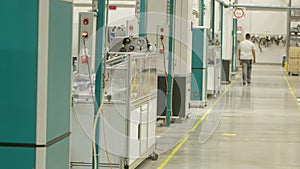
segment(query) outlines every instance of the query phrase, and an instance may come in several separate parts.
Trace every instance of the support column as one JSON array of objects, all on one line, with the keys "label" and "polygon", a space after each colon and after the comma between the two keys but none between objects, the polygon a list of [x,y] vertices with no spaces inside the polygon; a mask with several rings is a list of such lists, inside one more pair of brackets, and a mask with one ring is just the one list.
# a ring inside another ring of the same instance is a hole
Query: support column
[{"label": "support column", "polygon": [[167,99],[167,103],[166,122],[166,126],[169,127],[170,125],[172,109],[172,96],[173,78],[173,41],[174,35],[173,31],[174,27],[174,10],[175,4],[174,0],[170,0],[170,4],[169,23],[169,48],[168,67],[168,82]]},{"label": "support column", "polygon": [[211,14],[211,27],[212,33],[211,38],[214,39],[215,39],[215,11],[216,5],[215,4],[215,0],[211,0],[212,7],[210,8],[212,9]]},{"label": "support column", "polygon": [[199,18],[200,22],[199,20],[199,26],[204,26],[204,13],[205,7],[204,0],[200,0],[199,4],[200,2],[199,8],[200,6],[199,12],[200,16]]},{"label": "support column", "polygon": [[[105,39],[105,32],[106,28],[105,26],[105,22],[107,18],[106,13],[106,1],[104,0],[99,0],[98,3],[97,24],[96,32],[97,30],[96,37],[97,35],[96,42],[96,72],[95,93],[96,102],[95,109],[95,118],[99,108],[102,101],[103,90],[104,87],[102,82],[103,82],[104,65],[103,64],[105,53],[104,47]],[[94,140],[96,148],[96,152],[93,152],[93,157],[92,161],[93,165],[93,169],[95,168],[99,168],[98,163],[99,165],[99,157],[100,153],[99,149],[100,143],[100,118],[98,115],[98,119],[94,119],[94,122],[97,121],[96,131]]]},{"label": "support column", "polygon": [[220,36],[221,40],[220,39],[221,47],[221,61],[223,58],[223,36],[224,32],[223,34],[224,26],[223,25],[224,19],[223,15],[224,17],[224,5],[222,4],[220,4],[220,9],[221,7],[220,12],[220,28],[219,28],[221,32]]},{"label": "support column", "polygon": [[236,58],[237,50],[236,52],[237,44],[237,19],[233,19],[233,23],[232,27],[233,25],[232,34],[232,69],[231,67],[233,73],[234,72],[235,72],[237,68]]},{"label": "support column", "polygon": [[146,28],[147,24],[146,26],[147,20],[147,0],[140,0],[140,19],[139,32],[140,36],[139,34],[140,37],[145,37],[146,35]]}]

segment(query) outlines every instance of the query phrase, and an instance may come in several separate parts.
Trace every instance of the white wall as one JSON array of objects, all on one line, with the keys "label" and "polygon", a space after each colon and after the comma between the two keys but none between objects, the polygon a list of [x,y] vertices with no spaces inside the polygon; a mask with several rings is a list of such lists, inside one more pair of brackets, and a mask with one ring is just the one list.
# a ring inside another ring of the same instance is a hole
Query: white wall
[{"label": "white wall", "polygon": [[258,34],[279,34],[281,35],[286,34],[287,14],[286,12],[282,12],[262,11],[247,11],[247,9],[246,8],[245,16],[243,19],[239,19],[237,24],[243,28],[243,32],[248,32]]},{"label": "white wall", "polygon": [[[264,1],[260,0],[238,0],[238,4],[256,5],[263,5],[268,6],[266,5],[271,6],[269,5],[276,6],[287,5],[289,0],[262,0]],[[292,1],[296,1],[298,0],[294,0]]]},{"label": "white wall", "polygon": [[120,25],[126,26],[126,22],[127,20],[131,20],[136,18],[135,15],[135,8],[125,8],[117,7],[117,9],[115,10],[109,10],[108,17],[108,25],[111,26],[122,26]]},{"label": "white wall", "polygon": [[[264,35],[286,35],[287,31],[287,12],[279,11],[252,11],[246,9],[245,16],[243,19],[238,19],[238,26],[241,26],[243,30],[243,35],[248,32],[253,34]],[[257,63],[281,63],[282,57],[285,53],[285,47],[274,47],[268,48],[263,48],[263,52],[259,51],[257,46]],[[270,6],[288,6],[288,0],[249,0],[238,0],[239,4],[251,5]],[[298,1],[297,3],[293,3],[293,5],[300,4],[300,0],[291,0],[295,2]]]},{"label": "white wall", "polygon": [[292,0],[291,6],[294,7],[300,7],[300,1],[298,0]]},{"label": "white wall", "polygon": [[[263,35],[286,35],[287,31],[287,13],[285,12],[255,11],[246,11],[245,16],[245,18],[243,19],[238,20],[238,26],[241,26],[243,29],[243,35],[248,32],[252,34],[257,34],[258,36]],[[263,48],[263,52],[260,52],[258,47],[256,47],[257,59],[257,63],[276,63],[280,64],[282,59],[282,56],[285,55],[286,49],[283,47],[275,47],[275,46],[271,48]]]}]

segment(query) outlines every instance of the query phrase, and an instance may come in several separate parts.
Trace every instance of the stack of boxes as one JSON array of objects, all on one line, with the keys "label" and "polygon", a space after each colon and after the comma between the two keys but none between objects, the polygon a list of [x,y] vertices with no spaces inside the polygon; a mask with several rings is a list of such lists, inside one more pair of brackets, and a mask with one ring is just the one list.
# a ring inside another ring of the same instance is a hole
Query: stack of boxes
[{"label": "stack of boxes", "polygon": [[296,73],[300,72],[300,47],[290,47],[289,52],[288,68],[288,72],[291,73]]}]

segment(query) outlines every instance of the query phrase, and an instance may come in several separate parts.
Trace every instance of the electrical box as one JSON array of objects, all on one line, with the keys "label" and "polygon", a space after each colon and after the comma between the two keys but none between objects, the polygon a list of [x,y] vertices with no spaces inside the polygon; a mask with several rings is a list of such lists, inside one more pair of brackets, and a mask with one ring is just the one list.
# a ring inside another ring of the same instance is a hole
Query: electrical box
[{"label": "electrical box", "polygon": [[156,47],[158,55],[157,67],[158,71],[159,74],[163,74],[167,71],[168,67],[168,60],[169,42],[169,26],[167,25],[157,25],[156,36]]},{"label": "electrical box", "polygon": [[91,12],[82,12],[80,13],[79,14],[79,40],[77,64],[77,70],[79,74],[88,74],[88,71],[93,71],[95,66],[95,51],[96,45],[95,47],[96,31],[96,20],[95,13]]},{"label": "electrical box", "polygon": [[163,48],[163,46],[166,50],[168,48],[169,27],[168,25],[157,25],[157,34],[156,43],[159,50]]}]

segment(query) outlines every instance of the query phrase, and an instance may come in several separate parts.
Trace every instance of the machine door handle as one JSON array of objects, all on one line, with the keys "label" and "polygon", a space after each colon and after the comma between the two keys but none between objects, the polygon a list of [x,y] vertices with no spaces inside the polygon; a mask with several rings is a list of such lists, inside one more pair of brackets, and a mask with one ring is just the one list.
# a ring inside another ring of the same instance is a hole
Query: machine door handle
[{"label": "machine door handle", "polygon": [[140,140],[141,132],[140,134],[141,128],[141,124],[138,124],[138,140]]}]

